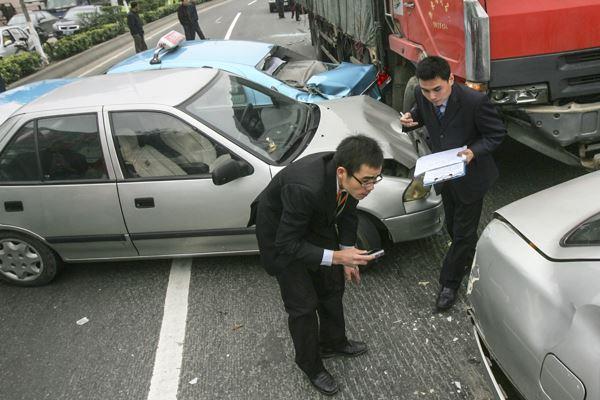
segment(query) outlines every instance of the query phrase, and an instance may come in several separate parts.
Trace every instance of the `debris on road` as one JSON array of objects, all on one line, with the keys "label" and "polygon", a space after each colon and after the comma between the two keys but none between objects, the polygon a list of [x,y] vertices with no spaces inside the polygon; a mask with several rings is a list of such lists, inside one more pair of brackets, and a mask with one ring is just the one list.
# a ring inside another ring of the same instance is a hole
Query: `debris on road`
[{"label": "debris on road", "polygon": [[188,384],[194,385],[198,382],[198,378],[196,377],[194,378],[188,382],[190,383]]},{"label": "debris on road", "polygon": [[86,317],[84,317],[82,318],[77,321],[76,322],[77,325],[81,326],[89,322],[89,319]]}]

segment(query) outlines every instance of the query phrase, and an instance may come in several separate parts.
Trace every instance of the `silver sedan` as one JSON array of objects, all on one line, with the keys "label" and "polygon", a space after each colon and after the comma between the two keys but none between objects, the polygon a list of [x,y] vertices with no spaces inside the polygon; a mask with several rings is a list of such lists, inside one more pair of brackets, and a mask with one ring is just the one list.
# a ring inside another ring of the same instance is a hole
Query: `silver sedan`
[{"label": "silver sedan", "polygon": [[417,157],[413,143],[401,129],[396,111],[365,95],[308,106],[232,74],[212,69],[172,69],[40,82],[15,89],[0,95],[0,267],[0,278],[22,285],[44,284],[53,278],[60,262],[257,253],[254,229],[246,227],[251,202],[277,172],[296,159],[316,152],[333,151],[343,138],[360,131],[377,139],[385,152],[384,179],[367,199],[360,203],[359,246],[368,249],[381,247],[383,238],[396,242],[426,237],[440,230],[443,217],[440,197],[410,177]]},{"label": "silver sedan", "polygon": [[468,290],[476,338],[497,399],[512,398],[514,394],[519,394],[526,399],[577,400],[600,398],[600,275],[600,172],[594,172],[522,199],[498,210],[479,240],[469,282]]}]

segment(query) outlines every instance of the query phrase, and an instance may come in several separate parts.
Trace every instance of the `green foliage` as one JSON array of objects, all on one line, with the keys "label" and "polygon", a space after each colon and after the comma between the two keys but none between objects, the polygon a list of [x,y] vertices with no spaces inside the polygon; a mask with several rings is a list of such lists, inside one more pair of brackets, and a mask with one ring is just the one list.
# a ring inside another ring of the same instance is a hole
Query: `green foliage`
[{"label": "green foliage", "polygon": [[126,13],[118,6],[103,6],[101,9],[101,13],[85,14],[81,16],[81,30],[87,30],[109,24],[118,23],[116,24],[126,25]]},{"label": "green foliage", "polygon": [[170,4],[156,8],[157,9],[149,10],[140,14],[140,16],[144,22],[144,23],[148,23],[159,19],[172,13],[176,12],[179,5],[175,3],[176,4]]},{"label": "green foliage", "polygon": [[52,61],[64,59],[81,52],[96,44],[101,43],[115,37],[124,31],[123,25],[117,23],[113,23],[61,38],[53,43],[44,43],[44,50]]},{"label": "green foliage", "polygon": [[0,74],[7,85],[20,79],[24,76],[28,75],[38,70],[41,66],[41,58],[36,52],[22,52],[21,53],[13,55],[0,59]]}]

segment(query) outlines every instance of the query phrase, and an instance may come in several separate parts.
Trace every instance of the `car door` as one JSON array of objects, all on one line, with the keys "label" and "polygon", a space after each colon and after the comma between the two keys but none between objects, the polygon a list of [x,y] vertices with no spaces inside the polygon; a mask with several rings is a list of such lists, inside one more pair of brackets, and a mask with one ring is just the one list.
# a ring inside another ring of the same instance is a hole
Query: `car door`
[{"label": "car door", "polygon": [[[111,107],[105,109],[105,119],[110,127],[112,144],[115,150],[115,169],[119,170],[118,188],[121,204],[130,235],[141,256],[161,256],[241,253],[255,252],[257,248],[254,229],[246,227],[250,211],[250,203],[270,181],[269,168],[265,163],[229,142],[221,136],[179,110],[160,106],[152,107],[142,106],[136,110],[129,107]],[[248,167],[249,174],[222,185],[214,184],[211,174],[219,165],[236,160]]]},{"label": "car door", "polygon": [[97,109],[82,109],[68,114],[44,113],[23,116],[19,122],[0,144],[0,205],[0,224],[11,229],[17,229],[42,238],[48,243],[67,261],[114,258],[138,256],[128,237],[118,199],[116,181],[112,165],[108,163],[106,143],[101,115]]},{"label": "car door", "polygon": [[22,29],[16,27],[12,27],[7,29],[9,30],[9,31],[15,39],[15,43],[21,43],[21,46],[27,50],[31,50],[34,46],[33,41]]}]

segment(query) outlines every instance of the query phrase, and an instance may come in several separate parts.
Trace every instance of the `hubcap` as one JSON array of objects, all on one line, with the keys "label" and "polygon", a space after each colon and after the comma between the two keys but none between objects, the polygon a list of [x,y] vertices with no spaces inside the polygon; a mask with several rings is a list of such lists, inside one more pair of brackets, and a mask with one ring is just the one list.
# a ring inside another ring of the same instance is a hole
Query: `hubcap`
[{"label": "hubcap", "polygon": [[37,250],[32,246],[26,242],[19,239],[8,238],[0,240],[0,273],[11,279],[21,281],[30,281],[39,277],[43,269],[43,262]]}]

